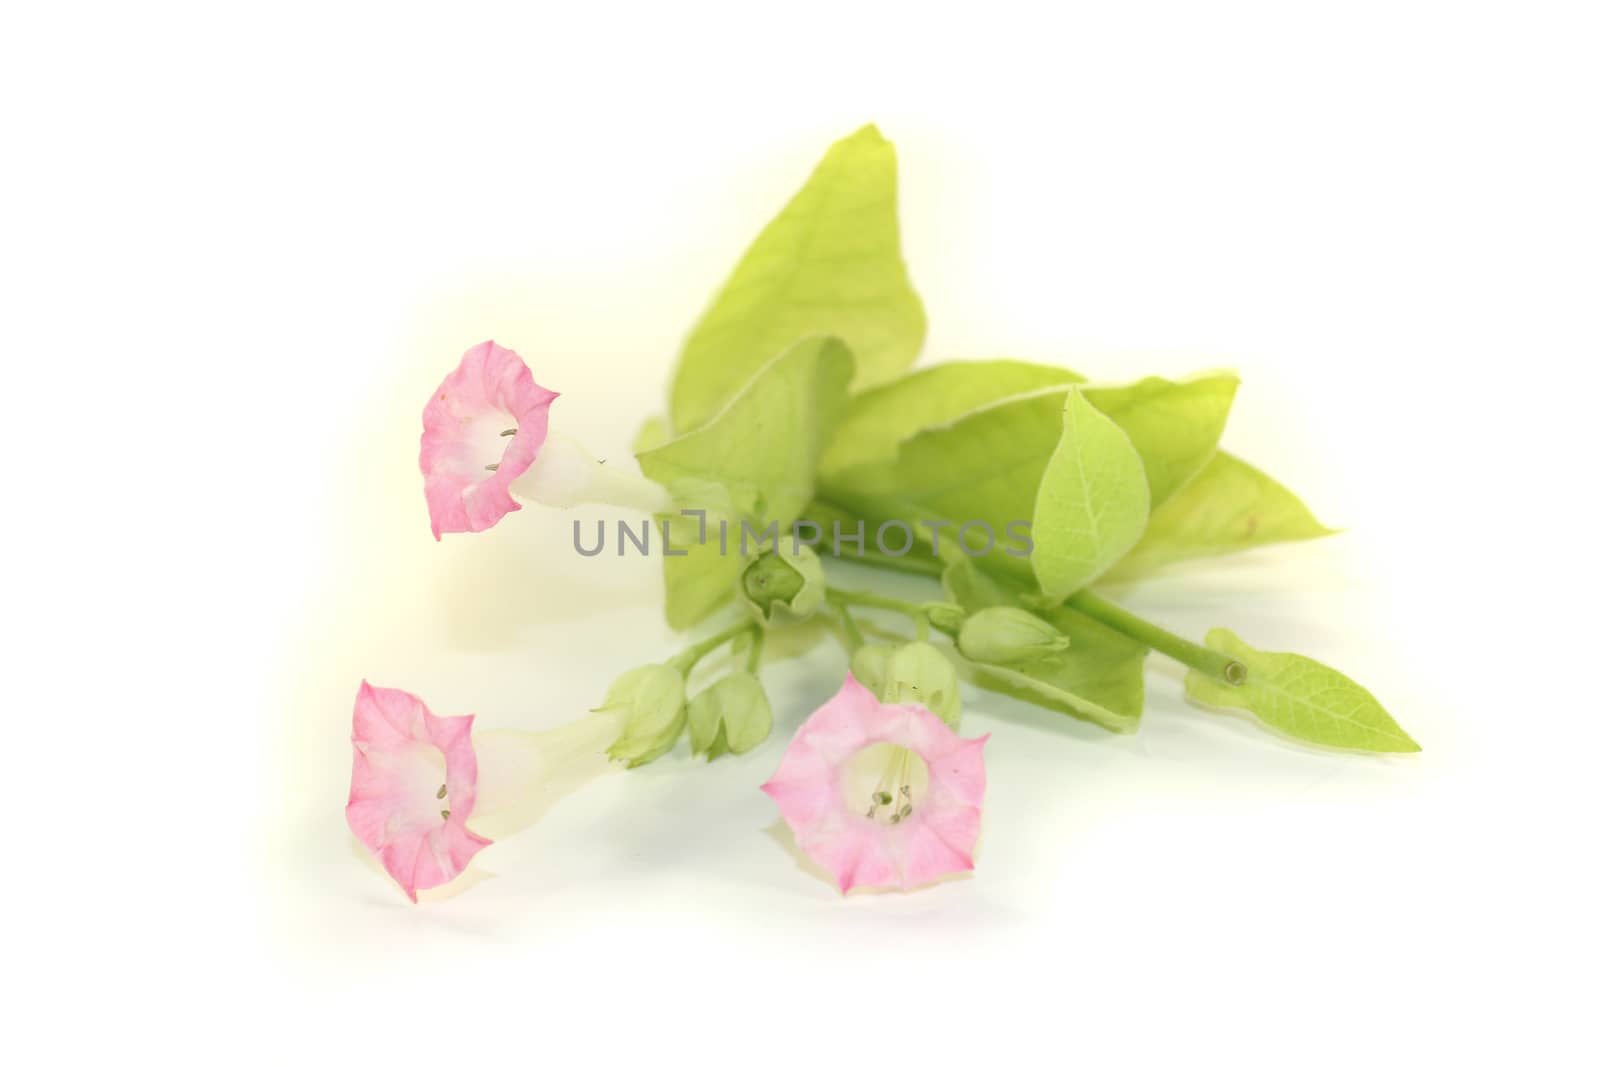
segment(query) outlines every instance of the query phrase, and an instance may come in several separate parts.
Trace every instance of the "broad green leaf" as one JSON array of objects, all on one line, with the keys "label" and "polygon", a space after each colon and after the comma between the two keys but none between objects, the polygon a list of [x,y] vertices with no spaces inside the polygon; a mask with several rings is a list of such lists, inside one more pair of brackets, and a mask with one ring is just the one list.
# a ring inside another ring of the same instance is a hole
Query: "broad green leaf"
[{"label": "broad green leaf", "polygon": [[[673,554],[662,556],[665,582],[665,613],[670,626],[681,631],[693,626],[729,602],[734,596],[735,586],[745,562],[738,550],[738,520],[713,512],[706,515],[705,542],[701,541],[701,519],[696,516],[661,516],[660,521]],[[725,552],[721,542],[721,523],[728,523],[730,542]]]},{"label": "broad green leaf", "polygon": [[1084,379],[1067,369],[1015,360],[998,360],[951,362],[913,371],[889,383],[853,395],[846,414],[819,466],[822,477],[864,464],[893,461],[900,442],[921,431],[945,423],[997,401],[1049,387],[1080,382]]},{"label": "broad green leaf", "polygon": [[[1070,648],[1061,656],[1012,669],[972,665],[975,684],[1035,704],[1080,717],[1117,732],[1133,732],[1139,725],[1143,707],[1145,647],[1069,607],[1063,606],[1040,613],[1071,640]],[[980,571],[970,560],[959,560],[945,570],[944,585],[947,596],[972,612],[988,607],[1020,605],[1020,589]]]},{"label": "broad green leaf", "polygon": [[[812,338],[798,343],[764,368],[713,422],[637,456],[643,473],[670,489],[681,505],[708,511],[703,531],[699,517],[674,517],[667,523],[673,550],[688,553],[663,557],[668,623],[679,630],[693,625],[730,600],[742,566],[740,521],[749,520],[758,531],[775,521],[783,530],[812,499],[816,460],[843,411],[852,364],[849,352],[834,338]],[[729,544],[724,549],[719,521],[728,522]]]},{"label": "broad green leaf", "polygon": [[[920,384],[902,396],[915,417],[903,412],[895,416],[876,402],[863,409],[860,401],[898,396],[897,383],[856,397],[828,455],[848,432],[852,455],[891,453],[890,457],[821,474],[821,492],[831,500],[869,517],[907,521],[983,522],[996,531],[998,550],[1028,551],[1026,531],[1012,528],[1013,522],[1029,523],[1043,474],[1062,437],[1062,409],[1073,386],[1052,386],[1012,395],[912,433],[894,449],[888,442],[920,418],[937,418],[960,405],[953,397],[923,392],[922,385],[936,382],[938,367],[903,378]],[[1202,469],[1214,452],[1238,380],[1231,375],[1214,375],[1176,382],[1152,377],[1129,386],[1083,387],[1083,394],[1127,433],[1142,462],[1167,493]],[[1015,386],[1070,372],[1037,365],[997,362],[952,365],[951,382],[962,381],[992,366],[1001,367],[1000,378]],[[864,429],[860,421],[862,411],[881,414],[886,431]]]},{"label": "broad green leaf", "polygon": [[[881,531],[882,542],[890,553],[901,553],[898,558],[911,562],[938,565],[928,545],[919,540],[912,540],[905,553],[899,552],[907,540],[904,531],[897,528],[886,528],[882,521],[854,513],[821,499],[813,501],[802,516],[802,523],[813,523],[819,540],[816,551],[820,556],[849,559],[878,552]],[[813,531],[807,527],[802,530],[808,537]]]},{"label": "broad green leaf", "polygon": [[894,149],[871,124],[833,145],[801,190],[755,240],[686,341],[670,392],[670,416],[673,430],[680,434],[706,425],[763,365],[803,337],[825,334],[841,337],[856,357],[858,390],[891,379],[914,360],[924,340],[926,321],[921,301],[912,289],[900,251]]},{"label": "broad green leaf", "polygon": [[842,416],[852,371],[851,353],[835,338],[811,338],[798,342],[762,368],[710,423],[637,456],[644,474],[671,490],[683,483],[702,486],[708,483],[725,487],[734,514],[763,523],[774,521],[785,525],[798,516],[814,495],[816,466],[826,441]]},{"label": "broad green leaf", "polygon": [[1111,418],[1126,433],[1142,459],[1149,484],[1151,508],[1156,507],[1196,476],[1215,454],[1239,381],[1233,374],[1213,374],[1176,382],[1152,376],[1124,387],[1085,387],[1083,392],[1097,410]]},{"label": "broad green leaf", "polygon": [[1230,454],[1218,452],[1196,477],[1152,512],[1144,535],[1130,553],[1107,575],[1110,580],[1131,580],[1169,563],[1226,554],[1262,545],[1315,538],[1337,532],[1321,524],[1293,493],[1260,471]]},{"label": "broad green leaf", "polygon": [[1124,430],[1087,400],[1079,388],[1068,389],[1060,441],[1044,473],[1033,510],[1033,570],[1046,597],[1063,598],[1092,582],[1119,560],[1138,541],[1148,518],[1150,492],[1140,457]]},{"label": "broad green leaf", "polygon": [[635,454],[655,448],[667,442],[672,436],[663,416],[655,415],[647,418],[637,431],[631,448]]},{"label": "broad green leaf", "polygon": [[[892,461],[853,467],[822,485],[828,500],[872,520],[896,520],[912,524],[917,535],[927,537],[923,522],[982,523],[995,533],[997,544],[993,551],[1027,552],[1026,523],[1031,519],[1033,500],[1053,448],[1061,434],[1062,391],[1054,390],[1013,398],[980,409],[950,423],[920,432],[902,443]],[[949,556],[956,529],[942,532],[940,554]],[[975,532],[974,551],[981,545],[982,532]]]},{"label": "broad green leaf", "polygon": [[1346,676],[1314,660],[1296,654],[1263,652],[1250,647],[1229,630],[1218,628],[1207,633],[1206,645],[1244,663],[1249,674],[1242,686],[1227,685],[1195,670],[1187,673],[1185,683],[1188,696],[1203,704],[1249,710],[1266,724],[1293,737],[1327,746],[1373,752],[1415,752],[1421,749],[1367,691]]}]

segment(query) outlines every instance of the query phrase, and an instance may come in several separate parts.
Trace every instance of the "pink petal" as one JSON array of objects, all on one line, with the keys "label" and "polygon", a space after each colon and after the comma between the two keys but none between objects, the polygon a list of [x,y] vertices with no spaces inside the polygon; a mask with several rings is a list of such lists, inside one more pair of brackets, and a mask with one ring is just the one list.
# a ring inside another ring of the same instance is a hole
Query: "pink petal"
[{"label": "pink petal", "polygon": [[[466,351],[458,368],[449,373],[424,408],[420,460],[434,537],[440,538],[443,532],[478,532],[493,526],[506,514],[521,507],[510,495],[509,485],[532,465],[548,433],[548,408],[558,394],[537,385],[528,367],[515,352],[487,341]],[[514,436],[503,432],[515,428]]]},{"label": "pink petal", "polygon": [[933,758],[924,757],[929,769],[930,782],[974,809],[981,806],[986,787],[986,777],[983,753],[989,734],[977,739],[956,739],[960,744]]},{"label": "pink petal", "polygon": [[[378,859],[414,902],[418,891],[444,884],[463,872],[473,855],[491,842],[465,828],[476,798],[477,764],[471,741],[472,716],[435,717],[417,697],[403,690],[374,687],[363,681],[355,700],[352,735],[353,756],[352,783],[345,815],[352,832]],[[442,785],[446,796],[437,796]]]},{"label": "pink petal", "polygon": [[[899,835],[894,845],[901,886],[907,888],[928,883],[952,872],[972,870],[973,862],[969,845],[965,848],[955,847],[929,825],[927,820],[917,820],[914,815],[904,834]],[[975,824],[969,841],[977,839]],[[976,824],[978,815],[974,812],[971,820]]]},{"label": "pink petal", "polygon": [[[986,782],[982,751],[987,738],[962,739],[933,714],[918,705],[883,705],[850,675],[840,691],[806,720],[786,751],[774,776],[761,788],[777,803],[801,850],[832,874],[843,893],[858,885],[911,888],[931,882],[948,873],[972,869]],[[911,815],[894,825],[851,808],[845,786],[845,767],[859,752],[881,741],[907,748],[922,759],[928,770],[927,796],[917,798]]]}]

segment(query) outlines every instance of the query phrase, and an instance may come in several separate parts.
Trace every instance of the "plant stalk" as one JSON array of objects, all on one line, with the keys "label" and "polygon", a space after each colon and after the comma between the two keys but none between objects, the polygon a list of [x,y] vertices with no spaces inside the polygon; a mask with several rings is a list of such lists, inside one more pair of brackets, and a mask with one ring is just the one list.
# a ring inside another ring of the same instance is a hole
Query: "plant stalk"
[{"label": "plant stalk", "polygon": [[667,663],[687,676],[700,661],[711,652],[747,632],[759,629],[759,624],[752,622],[742,622],[709,637],[685,649],[669,659]]},{"label": "plant stalk", "polygon": [[1067,605],[1113,629],[1181,663],[1229,685],[1242,685],[1247,678],[1247,669],[1243,663],[1222,653],[1187,640],[1135,615],[1089,590],[1081,590],[1067,599]]}]

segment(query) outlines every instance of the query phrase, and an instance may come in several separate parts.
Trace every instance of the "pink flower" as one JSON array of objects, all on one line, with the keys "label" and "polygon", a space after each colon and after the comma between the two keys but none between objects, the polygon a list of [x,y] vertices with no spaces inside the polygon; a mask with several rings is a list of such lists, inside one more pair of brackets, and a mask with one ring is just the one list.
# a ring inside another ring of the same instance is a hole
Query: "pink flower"
[{"label": "pink flower", "polygon": [[471,858],[491,841],[466,829],[476,799],[478,768],[471,737],[472,716],[444,717],[434,716],[418,697],[402,690],[372,687],[363,681],[355,700],[352,737],[354,761],[350,794],[346,809],[347,821],[355,836],[373,853],[414,903],[418,892],[447,883],[463,872]]},{"label": "pink flower", "polygon": [[420,461],[434,536],[440,539],[442,532],[478,532],[492,527],[507,513],[521,509],[510,493],[510,484],[533,464],[548,434],[548,406],[559,395],[538,385],[523,360],[513,351],[487,341],[466,351],[459,366],[447,376],[424,408]]},{"label": "pink flower", "polygon": [[776,801],[800,848],[833,875],[842,893],[856,886],[894,886],[909,890],[947,874],[972,869],[985,785],[983,747],[988,738],[962,739],[926,708],[911,704],[884,705],[850,674],[839,692],[806,720],[785,753],[778,770],[762,788]]}]

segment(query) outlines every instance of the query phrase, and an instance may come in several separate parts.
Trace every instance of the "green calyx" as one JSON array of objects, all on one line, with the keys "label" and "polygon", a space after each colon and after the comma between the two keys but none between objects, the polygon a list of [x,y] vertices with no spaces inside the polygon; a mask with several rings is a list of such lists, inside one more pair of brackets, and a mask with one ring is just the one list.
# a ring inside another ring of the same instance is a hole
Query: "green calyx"
[{"label": "green calyx", "polygon": [[618,715],[623,719],[618,738],[606,752],[612,760],[624,763],[631,769],[653,761],[671,750],[686,723],[686,692],[684,675],[676,668],[663,664],[650,664],[629,670],[617,678],[608,690],[603,703],[595,712]]},{"label": "green calyx", "polygon": [[756,676],[746,671],[738,671],[727,675],[695,695],[688,705],[687,720],[692,752],[696,755],[704,754],[709,761],[726,754],[744,754],[761,744],[769,735],[772,724],[772,710],[768,696]]},{"label": "green calyx", "polygon": [[763,553],[745,567],[739,578],[740,600],[764,623],[809,618],[824,602],[826,585],[821,561],[809,547],[792,539],[773,550]]},{"label": "green calyx", "polygon": [[960,713],[960,694],[958,673],[950,660],[933,645],[922,641],[914,641],[899,646],[867,645],[858,649],[852,657],[851,669],[857,680],[874,692],[882,702],[892,704],[915,704],[925,707],[953,729],[958,725]]},{"label": "green calyx", "polygon": [[1021,608],[1003,606],[986,608],[969,616],[961,627],[957,640],[962,655],[977,663],[1004,665],[1016,664],[1058,655],[1069,647],[1069,638],[1039,616]]}]

